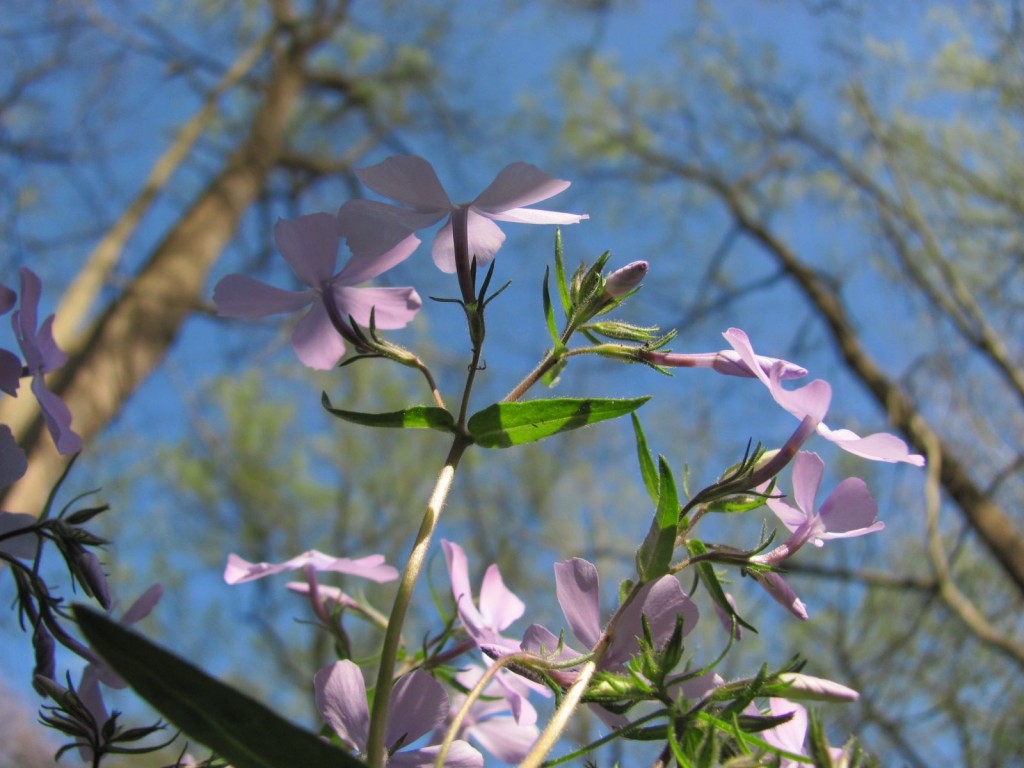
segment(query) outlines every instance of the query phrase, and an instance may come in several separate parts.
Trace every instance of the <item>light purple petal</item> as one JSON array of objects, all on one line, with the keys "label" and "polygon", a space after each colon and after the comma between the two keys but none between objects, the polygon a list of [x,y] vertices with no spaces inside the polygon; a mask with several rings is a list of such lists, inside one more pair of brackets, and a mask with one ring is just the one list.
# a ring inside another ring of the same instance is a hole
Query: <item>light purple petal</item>
[{"label": "light purple petal", "polygon": [[335,217],[327,213],[314,213],[294,219],[279,219],[274,226],[274,236],[277,247],[296,275],[303,283],[313,288],[318,288],[334,274],[340,238],[337,232]]},{"label": "light purple petal", "polygon": [[[401,751],[388,758],[387,764],[388,768],[431,768],[435,765],[437,756],[440,751],[440,745],[436,745],[414,750]],[[446,756],[444,764],[446,768],[482,768],[484,763],[483,755],[465,741],[457,740],[452,743]]]},{"label": "light purple petal", "polygon": [[39,370],[43,373],[47,373],[64,365],[67,361],[68,355],[58,347],[53,336],[52,327],[56,316],[51,314],[41,325],[35,337],[35,344],[41,359],[41,366]]},{"label": "light purple petal", "polygon": [[414,289],[407,287],[374,287],[358,288],[335,285],[333,291],[337,306],[343,317],[351,315],[355,322],[364,327],[369,327],[371,310],[375,310],[374,315],[376,328],[387,330],[401,328],[407,325],[415,316],[422,306],[422,300]]},{"label": "light purple petal", "polygon": [[492,564],[486,571],[482,583],[479,598],[479,606],[481,614],[495,630],[500,631],[505,629],[525,613],[525,604],[505,586],[499,570],[496,564]]},{"label": "light purple petal", "polygon": [[283,563],[273,564],[264,562],[251,563],[234,554],[229,554],[224,576],[225,582],[229,584],[243,583],[286,571],[312,566],[315,570],[336,572],[359,576],[379,583],[391,581],[398,577],[397,569],[384,564],[384,555],[372,555],[357,559],[334,557],[315,550],[310,550]]},{"label": "light purple petal", "polygon": [[806,518],[810,519],[815,516],[815,510],[816,498],[824,471],[824,463],[818,455],[812,452],[800,451],[794,460],[792,474],[793,496],[798,508],[804,512]]},{"label": "light purple petal", "polygon": [[441,544],[444,551],[454,598],[460,618],[466,630],[477,643],[492,643],[498,640],[497,633],[489,624],[477,608],[473,600],[468,570],[468,560],[462,547],[454,542],[442,540]]},{"label": "light purple petal", "polygon": [[883,529],[885,525],[878,520],[878,506],[863,480],[856,478],[848,478],[839,484],[826,500],[819,511],[819,516],[828,535],[822,538],[834,538],[861,535]]},{"label": "light purple petal", "polygon": [[132,625],[145,618],[149,615],[162,596],[163,592],[163,587],[159,584],[154,584],[143,593],[124,613],[119,620],[123,625],[128,626]]},{"label": "light purple petal", "polygon": [[448,698],[443,686],[426,672],[419,669],[403,676],[395,683],[389,707],[389,712],[385,738],[386,745],[390,750],[400,741],[407,746],[440,725],[448,714],[449,708]]},{"label": "light purple petal", "polygon": [[[34,533],[28,533],[0,540],[0,550],[9,556],[24,560],[28,560],[34,558],[38,547],[39,539]],[[23,529],[33,525],[38,522],[36,516],[25,514],[4,512],[0,511],[0,535],[10,533],[16,530]]]},{"label": "light purple petal", "polygon": [[5,349],[0,349],[0,390],[12,396],[16,396],[23,370],[21,359],[13,353]]},{"label": "light purple petal", "polygon": [[376,256],[368,257],[352,257],[335,279],[335,283],[342,285],[356,285],[369,280],[387,271],[410,256],[416,249],[420,243],[419,239],[413,235],[409,234],[397,242],[397,244]]},{"label": "light purple petal", "polygon": [[[41,281],[35,273],[24,267],[19,270],[21,300],[19,308],[12,317],[12,325],[20,342],[34,339],[37,323],[37,310],[42,288]],[[29,351],[23,345],[22,350],[30,369],[35,370],[40,367],[42,361],[30,359]],[[31,351],[36,352],[34,342]]]},{"label": "light purple petal", "polygon": [[[504,242],[505,235],[493,222],[470,209],[467,216],[467,229],[469,248],[469,255],[471,259],[475,257],[478,264],[483,265],[489,263]],[[452,225],[450,218],[436,235],[432,247],[432,256],[435,263],[442,272],[452,273],[456,271]]]},{"label": "light purple petal", "polygon": [[[109,718],[108,712],[104,703],[95,668],[91,665],[87,665],[84,669],[77,688],[76,693],[99,727],[102,728]],[[84,763],[93,764],[93,753],[91,747],[79,746],[78,751]]]},{"label": "light purple petal", "polygon": [[751,574],[772,598],[798,618],[802,620],[808,620],[808,615],[805,604],[799,598],[782,576],[775,572],[765,572],[759,573],[751,572]]},{"label": "light purple petal", "polygon": [[345,742],[358,751],[365,751],[369,727],[369,712],[367,702],[365,684],[360,668],[349,660],[342,660],[327,666],[318,671],[314,677],[314,687],[316,707],[321,716]]},{"label": "light purple petal", "polygon": [[319,298],[316,302],[296,325],[291,336],[292,347],[300,361],[306,366],[315,370],[329,370],[335,367],[345,353],[346,347],[343,339],[332,323],[323,302]]},{"label": "light purple petal", "polygon": [[35,375],[32,380],[31,388],[39,403],[44,420],[58,450],[63,455],[75,453],[81,450],[83,444],[80,436],[71,429],[72,415],[64,402],[56,395],[47,390],[42,375]]},{"label": "light purple petal", "polygon": [[593,564],[580,558],[573,558],[562,563],[555,563],[557,600],[574,635],[588,649],[593,649],[601,635],[599,596],[599,580],[596,568]]},{"label": "light purple petal", "polygon": [[792,713],[793,717],[787,722],[762,732],[761,736],[766,742],[779,749],[798,754],[803,754],[804,743],[808,724],[807,713],[803,706],[784,699],[772,697],[769,701],[770,714],[777,717]]},{"label": "light purple petal", "polygon": [[518,723],[511,716],[496,716],[476,723],[469,729],[466,735],[499,760],[511,765],[517,765],[523,760],[538,737],[540,732],[536,725]]},{"label": "light purple petal", "polygon": [[261,318],[269,315],[295,312],[308,305],[317,298],[317,294],[311,290],[292,292],[270,286],[245,275],[233,274],[223,277],[215,287],[213,297],[220,317]]},{"label": "light purple petal", "polygon": [[642,616],[646,616],[656,647],[660,649],[668,641],[675,626],[676,617],[681,614],[684,620],[684,637],[695,627],[699,618],[699,611],[695,603],[687,597],[674,576],[667,575],[645,586],[621,616],[615,636],[601,664],[601,668],[619,668],[639,651],[638,640],[643,637]]},{"label": "light purple petal", "polygon": [[[711,367],[718,372],[723,374],[744,377],[755,377],[756,375],[735,350],[723,350],[716,353],[709,353]],[[754,359],[758,369],[767,374],[776,363],[782,363],[783,367],[781,379],[786,380],[805,377],[808,369],[785,360],[755,354]]]},{"label": "light purple petal", "polygon": [[23,451],[17,444],[10,428],[6,425],[0,424],[0,489],[8,487],[23,476],[27,469],[27,459]]},{"label": "light purple petal", "polygon": [[547,225],[566,225],[578,223],[589,218],[589,214],[576,214],[538,209],[526,208],[518,208],[500,212],[483,214],[492,220],[516,223]]},{"label": "light purple petal", "polygon": [[421,241],[412,232],[436,223],[445,216],[446,212],[422,213],[375,201],[353,200],[342,204],[337,215],[337,230],[357,259],[375,259],[396,249],[401,253],[406,249],[414,250]]},{"label": "light purple petal", "polygon": [[505,167],[484,191],[473,201],[472,206],[485,213],[497,213],[532,204],[555,196],[570,186],[570,182],[553,178],[535,166],[524,162],[515,162]]},{"label": "light purple petal", "polygon": [[819,424],[817,430],[821,435],[844,450],[863,458],[891,463],[902,462],[917,466],[924,466],[925,461],[921,454],[911,454],[907,445],[902,439],[889,433],[875,433],[862,438],[848,429],[831,430],[824,424]]},{"label": "light purple petal", "polygon": [[434,170],[429,162],[417,156],[393,156],[376,165],[356,170],[356,175],[369,188],[386,197],[409,206],[418,211],[450,211],[452,207],[451,203]]}]

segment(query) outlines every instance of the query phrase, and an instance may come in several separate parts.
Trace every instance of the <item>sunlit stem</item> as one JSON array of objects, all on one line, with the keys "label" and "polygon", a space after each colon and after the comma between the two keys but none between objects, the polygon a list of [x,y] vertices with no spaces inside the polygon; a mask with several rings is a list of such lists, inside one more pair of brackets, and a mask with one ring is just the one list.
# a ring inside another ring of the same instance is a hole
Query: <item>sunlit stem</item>
[{"label": "sunlit stem", "polygon": [[393,676],[401,640],[401,632],[419,575],[425,562],[431,540],[444,504],[451,488],[456,468],[471,440],[459,434],[453,443],[434,488],[412,550],[406,563],[390,615],[381,653],[367,742],[367,759],[371,768],[383,768],[387,757],[384,739],[389,703],[394,680]]}]

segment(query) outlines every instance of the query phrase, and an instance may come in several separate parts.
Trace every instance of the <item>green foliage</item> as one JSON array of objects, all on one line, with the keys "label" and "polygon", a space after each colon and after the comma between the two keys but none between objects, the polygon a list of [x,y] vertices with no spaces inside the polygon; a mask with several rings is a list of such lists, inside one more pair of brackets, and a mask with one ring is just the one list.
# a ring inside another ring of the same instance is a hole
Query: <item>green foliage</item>
[{"label": "green foliage", "polygon": [[478,412],[469,419],[468,430],[478,445],[487,448],[504,448],[538,441],[551,436],[584,427],[631,413],[648,401],[649,397],[626,399],[588,399],[566,398],[497,403]]},{"label": "green foliage", "polygon": [[283,719],[264,705],[211,677],[196,667],[92,609],[76,605],[74,615],[89,642],[131,687],[155,709],[189,736],[208,746],[239,768],[293,768],[300,765],[306,768],[359,768],[365,764],[345,752]]},{"label": "green foliage", "polygon": [[398,411],[383,413],[366,413],[333,408],[325,391],[322,395],[322,406],[333,415],[345,421],[366,426],[381,428],[429,428],[445,432],[454,433],[455,429],[454,417],[446,409],[427,406],[415,406]]}]

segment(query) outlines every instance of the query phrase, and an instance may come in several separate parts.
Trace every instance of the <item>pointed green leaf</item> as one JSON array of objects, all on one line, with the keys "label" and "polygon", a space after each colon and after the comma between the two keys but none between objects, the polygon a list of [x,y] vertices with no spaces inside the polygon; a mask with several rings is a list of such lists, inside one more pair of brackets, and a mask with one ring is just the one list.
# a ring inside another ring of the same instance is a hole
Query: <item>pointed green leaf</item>
[{"label": "pointed green leaf", "polygon": [[562,345],[558,331],[553,309],[549,288],[550,270],[546,267],[544,279],[542,286],[542,293],[543,309],[547,328],[551,339],[556,349]]},{"label": "pointed green leaf", "polygon": [[444,408],[425,406],[415,406],[399,411],[373,414],[333,408],[326,393],[322,394],[322,403],[325,409],[340,419],[365,426],[384,428],[429,428],[451,433],[455,431],[454,416]]},{"label": "pointed green leaf", "polygon": [[144,699],[169,721],[192,738],[206,745],[238,768],[366,768],[360,760],[279,716],[263,704],[211,677],[201,670],[95,610],[82,606],[74,606],[74,615],[91,646]]},{"label": "pointed green leaf", "polygon": [[652,455],[650,451],[638,417],[634,412],[631,416],[636,442],[637,452],[642,478],[646,489],[653,503],[657,505],[659,496],[658,479]]},{"label": "pointed green leaf", "polygon": [[487,448],[503,448],[538,441],[555,434],[576,429],[633,412],[647,401],[649,397],[627,399],[577,399],[573,398],[533,400],[529,401],[497,403],[474,414],[468,422],[468,430],[478,444]]},{"label": "pointed green leaf", "polygon": [[680,511],[679,499],[671,469],[664,457],[659,456],[658,503],[654,519],[647,535],[636,555],[637,568],[639,573],[645,582],[658,578],[668,573],[675,547]]},{"label": "pointed green leaf", "polygon": [[554,255],[556,284],[564,313],[568,317],[572,309],[572,305],[564,266],[562,242],[560,228],[555,233],[555,246]]}]

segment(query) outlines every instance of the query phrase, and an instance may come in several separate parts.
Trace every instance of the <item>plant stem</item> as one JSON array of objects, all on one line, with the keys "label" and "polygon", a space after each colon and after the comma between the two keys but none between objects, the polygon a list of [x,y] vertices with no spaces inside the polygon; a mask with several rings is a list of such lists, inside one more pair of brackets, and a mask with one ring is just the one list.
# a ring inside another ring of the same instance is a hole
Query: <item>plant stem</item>
[{"label": "plant stem", "polygon": [[393,685],[393,674],[397,659],[403,624],[420,573],[425,562],[431,539],[452,484],[456,468],[465,450],[472,442],[469,438],[460,434],[455,438],[436,483],[413,547],[406,564],[390,615],[381,653],[367,742],[367,759],[371,768],[383,768],[387,755],[384,739],[390,696]]}]

